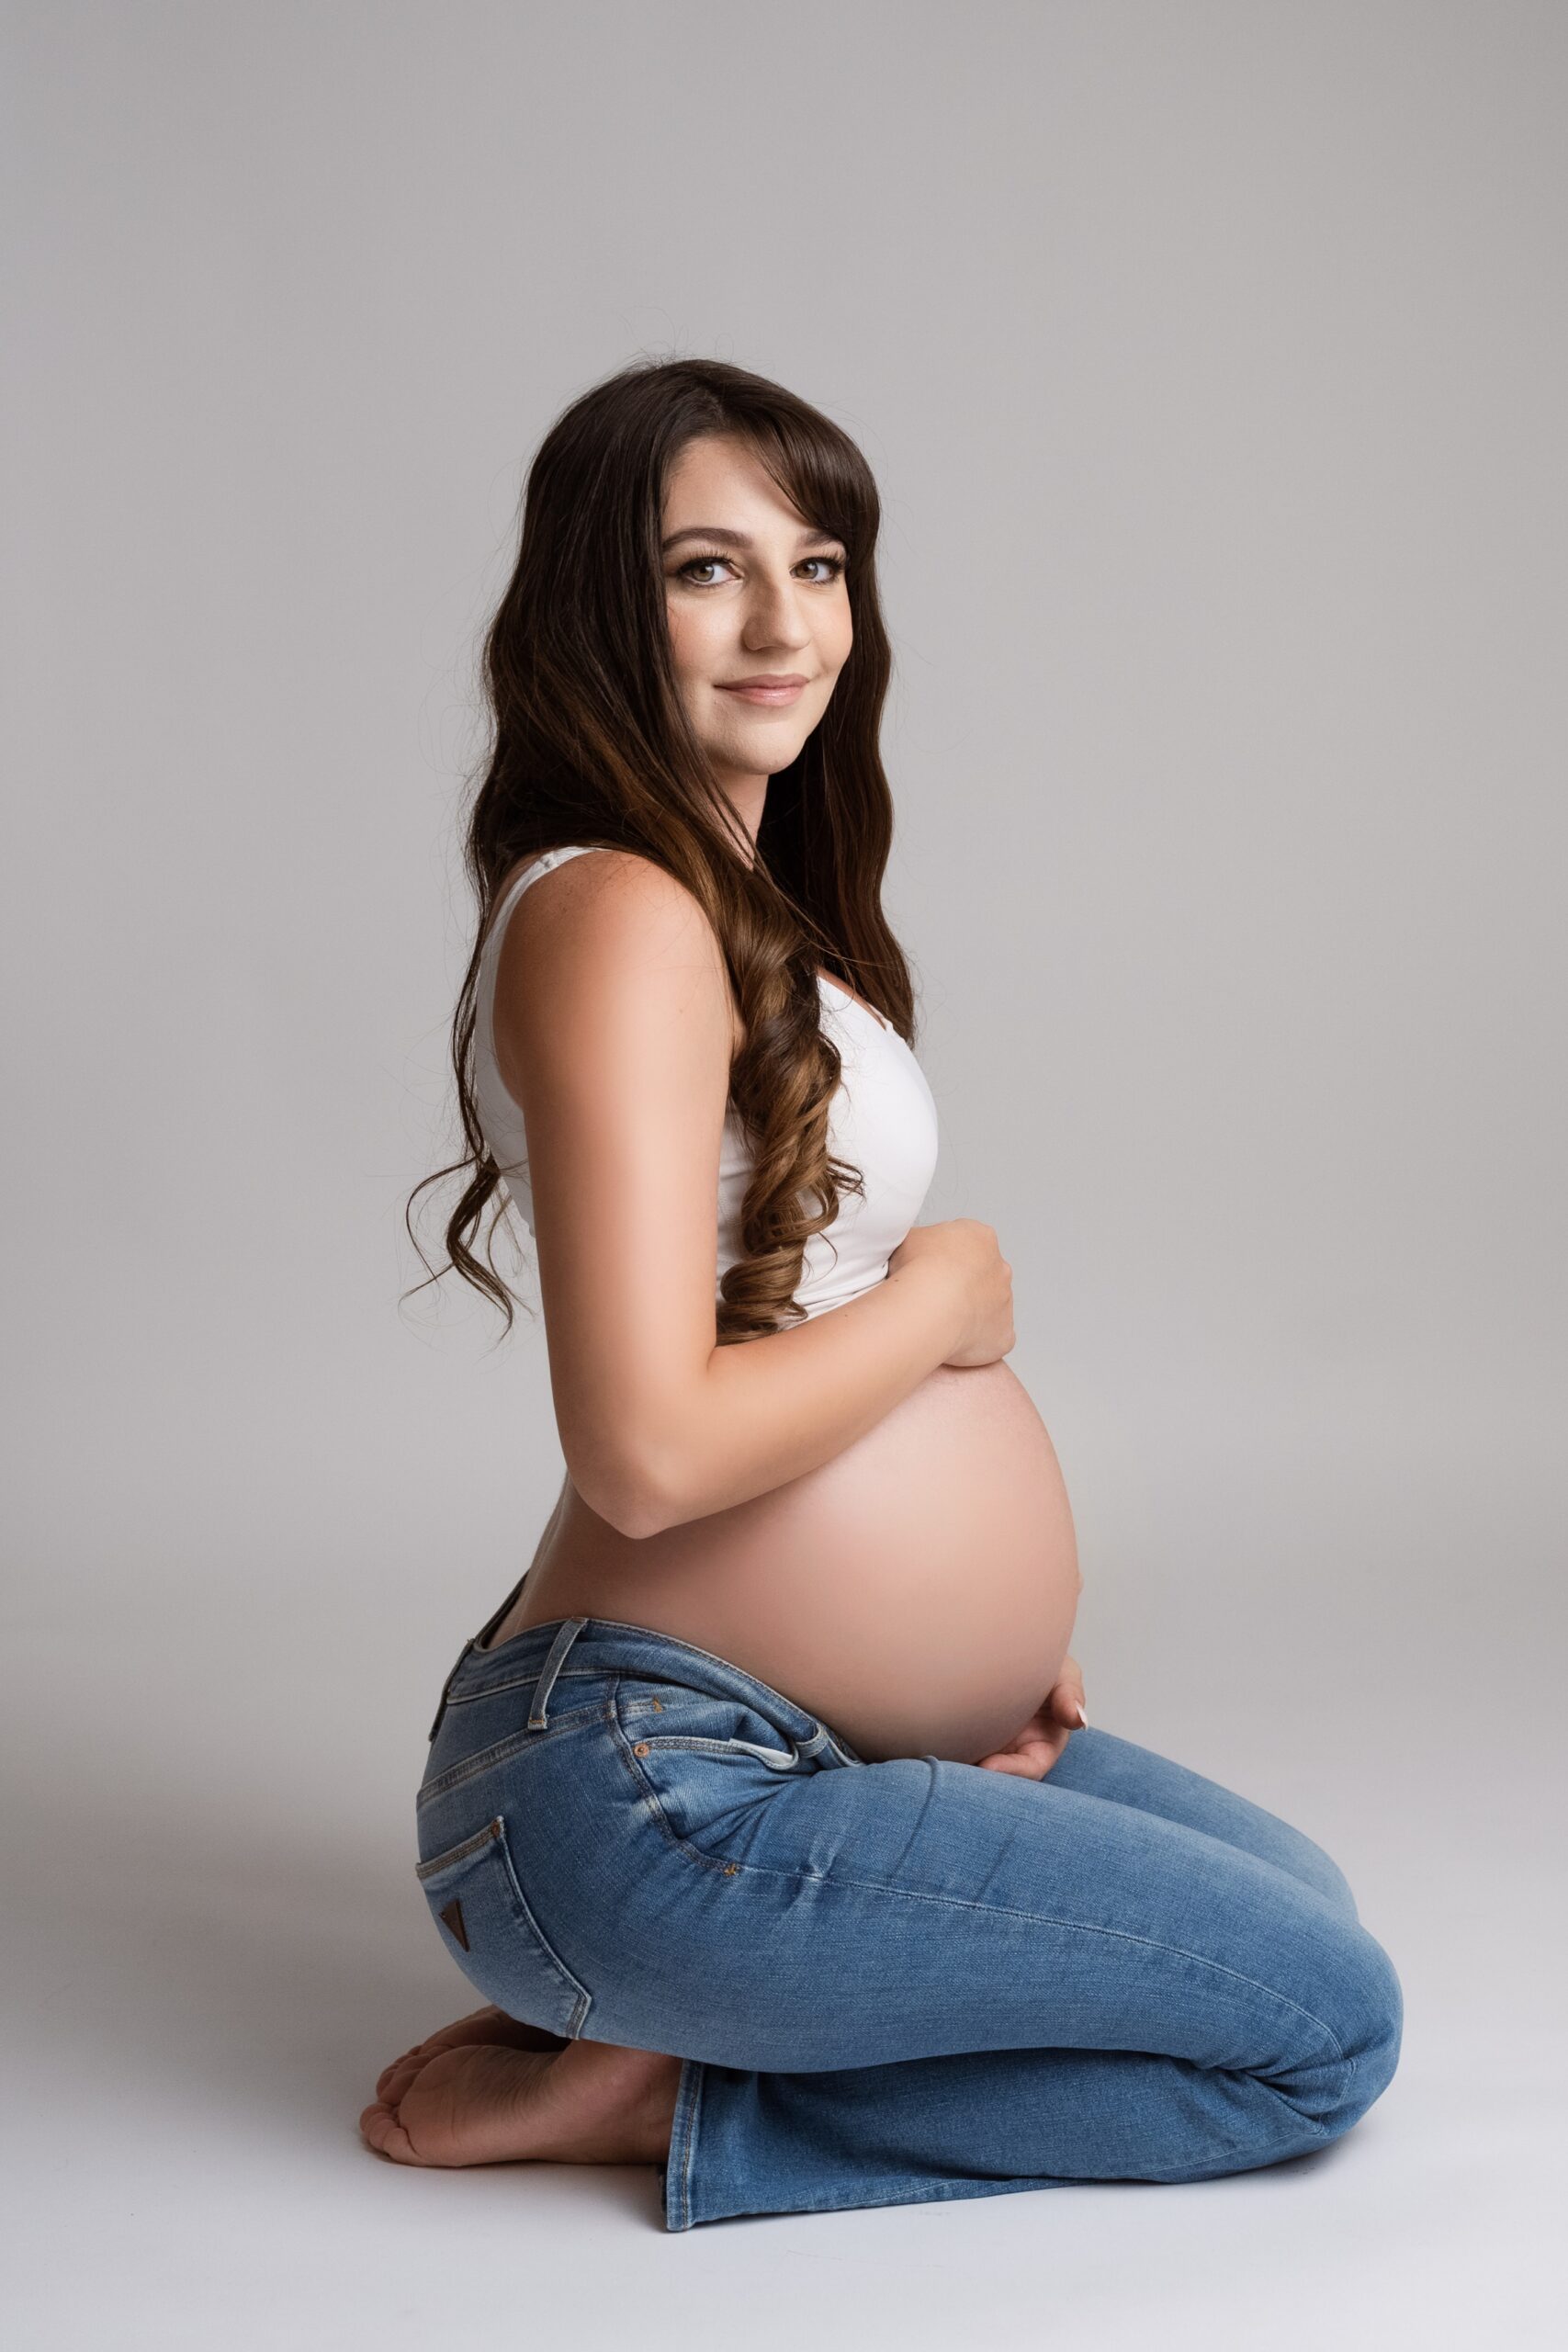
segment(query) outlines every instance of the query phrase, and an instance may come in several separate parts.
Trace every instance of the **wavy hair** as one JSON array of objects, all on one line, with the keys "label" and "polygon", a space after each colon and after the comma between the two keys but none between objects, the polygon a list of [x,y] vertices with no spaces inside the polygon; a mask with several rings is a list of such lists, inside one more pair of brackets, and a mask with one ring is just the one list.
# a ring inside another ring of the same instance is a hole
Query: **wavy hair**
[{"label": "wavy hair", "polygon": [[[513,1318],[513,1295],[495,1270],[491,1244],[505,1206],[503,1182],[479,1125],[471,1074],[479,956],[501,884],[518,863],[547,848],[588,842],[637,854],[665,868],[701,902],[720,941],[745,1035],[730,1069],[729,1101],[750,1141],[754,1162],[741,1208],[740,1259],[725,1272],[716,1298],[716,1345],[771,1334],[806,1314],[795,1298],[807,1241],[837,1218],[841,1190],[863,1192],[863,1173],[829,1152],[829,1111],[840,1077],[840,1053],[821,1028],[818,967],[857,989],[911,1044],[914,1003],[907,962],[881,910],[881,885],[892,838],[893,805],[879,751],[880,722],[893,662],[874,580],[880,503],[869,465],[848,435],[812,405],[773,382],[717,359],[640,360],[592,388],[561,412],[539,445],[524,485],[519,557],[483,642],[482,673],[491,725],[488,762],[468,818],[464,860],[479,905],[475,942],[450,1028],[465,1155],[416,1185],[404,1221],[429,1274],[409,1212],[421,1192],[454,1174],[468,1178],[444,1234],[450,1266]],[[672,666],[660,542],[666,480],[680,451],[695,437],[721,434],[743,441],[807,523],[842,538],[854,641],[824,713],[793,764],[770,778],[754,853],[689,723]],[[483,1262],[469,1247],[494,1202]]]}]

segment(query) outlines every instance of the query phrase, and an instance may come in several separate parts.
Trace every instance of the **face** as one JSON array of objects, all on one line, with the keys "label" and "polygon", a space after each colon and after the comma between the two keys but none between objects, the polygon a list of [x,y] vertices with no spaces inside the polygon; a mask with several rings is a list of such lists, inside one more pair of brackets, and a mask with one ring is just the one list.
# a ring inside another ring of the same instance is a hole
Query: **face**
[{"label": "face", "polygon": [[707,435],[686,445],[671,470],[661,518],[666,602],[674,669],[684,708],[722,786],[756,838],[768,777],[792,763],[822,716],[853,640],[842,539],[807,525],[744,445],[724,435]]}]

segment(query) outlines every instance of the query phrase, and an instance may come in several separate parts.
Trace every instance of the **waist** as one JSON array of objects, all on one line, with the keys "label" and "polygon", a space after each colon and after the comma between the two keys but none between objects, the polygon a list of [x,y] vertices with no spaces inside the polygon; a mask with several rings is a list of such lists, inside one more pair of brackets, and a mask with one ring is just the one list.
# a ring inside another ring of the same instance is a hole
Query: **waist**
[{"label": "waist", "polygon": [[484,1628],[463,1645],[444,1686],[430,1739],[435,1740],[447,1708],[505,1694],[515,1710],[528,1702],[527,1723],[532,1729],[547,1730],[552,1713],[570,1712],[575,1697],[590,1684],[634,1678],[684,1688],[701,1695],[750,1704],[790,1736],[803,1756],[831,1747],[841,1761],[863,1762],[849,1743],[806,1706],[731,1659],[671,1634],[633,1623],[603,1617],[570,1616],[540,1621],[491,1647],[487,1639],[502,1622],[525,1589],[526,1572]]}]

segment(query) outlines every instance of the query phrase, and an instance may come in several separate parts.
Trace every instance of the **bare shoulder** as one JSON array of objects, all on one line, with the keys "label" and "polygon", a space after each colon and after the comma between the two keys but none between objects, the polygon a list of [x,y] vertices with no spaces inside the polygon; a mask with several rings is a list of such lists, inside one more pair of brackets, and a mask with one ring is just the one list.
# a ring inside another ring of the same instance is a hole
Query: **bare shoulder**
[{"label": "bare shoulder", "polygon": [[662,1007],[735,1043],[739,1023],[722,947],[704,908],[684,885],[649,859],[630,852],[604,848],[566,861],[529,885],[510,916],[497,967],[494,1014],[497,1054],[509,1084],[507,1062],[527,1050],[528,1041],[561,1025],[591,1030]]}]

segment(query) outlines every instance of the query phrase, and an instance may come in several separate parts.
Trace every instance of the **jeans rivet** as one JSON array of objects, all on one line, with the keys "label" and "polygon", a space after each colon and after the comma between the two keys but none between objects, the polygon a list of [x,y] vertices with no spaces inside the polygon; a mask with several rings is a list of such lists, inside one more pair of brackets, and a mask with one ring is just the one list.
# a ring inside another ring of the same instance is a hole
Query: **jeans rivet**
[{"label": "jeans rivet", "polygon": [[724,1875],[737,1875],[739,1866],[736,1865],[729,1865],[725,1868]]},{"label": "jeans rivet", "polygon": [[662,1712],[662,1707],[661,1702],[655,1698],[651,1702],[651,1707],[653,1712]]},{"label": "jeans rivet", "polygon": [[649,1744],[645,1742],[637,1743],[633,1752],[640,1757],[649,1754]]}]

